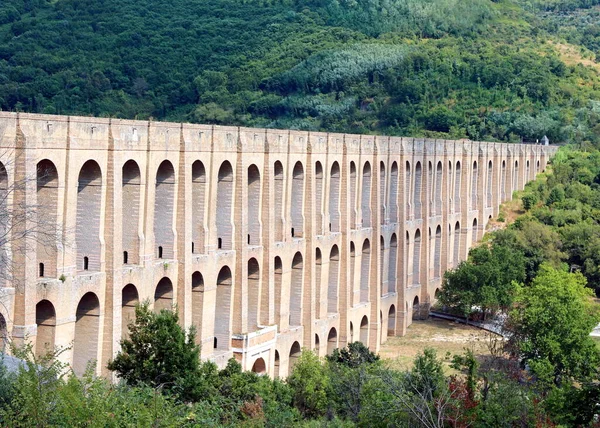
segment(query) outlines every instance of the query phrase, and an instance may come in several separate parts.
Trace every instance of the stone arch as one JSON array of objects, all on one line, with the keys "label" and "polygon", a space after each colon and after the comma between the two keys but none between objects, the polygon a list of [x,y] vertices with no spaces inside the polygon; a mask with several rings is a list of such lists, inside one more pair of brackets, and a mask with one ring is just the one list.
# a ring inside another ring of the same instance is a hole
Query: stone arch
[{"label": "stone arch", "polygon": [[456,164],[454,182],[454,204],[455,212],[461,212],[461,165],[460,161],[457,161]]},{"label": "stone arch", "polygon": [[[36,180],[37,210],[38,225],[40,232],[37,240],[36,251],[38,265],[39,267],[38,276],[42,277],[47,276],[55,279],[57,272],[56,268],[57,258],[57,248],[56,244],[57,234],[58,194],[59,183],[57,170],[54,164],[48,159],[44,159],[38,163],[36,168],[37,174]],[[4,212],[2,208],[0,206],[0,212]],[[0,198],[4,201],[3,194]]]},{"label": "stone arch", "polygon": [[405,172],[405,203],[407,206],[407,213],[409,218],[412,218],[414,214],[411,209],[413,209],[412,204],[413,199],[411,189],[412,191],[412,183],[411,166],[409,161],[406,161]]},{"label": "stone arch", "polygon": [[381,160],[380,165],[379,182],[380,186],[379,190],[380,202],[380,223],[385,225],[386,210],[388,206],[386,191],[386,176],[385,163]]},{"label": "stone arch", "polygon": [[501,190],[501,200],[502,202],[506,200],[507,199],[506,194],[506,161],[504,160],[502,161],[501,176],[501,187],[500,192]]},{"label": "stone arch", "polygon": [[[8,212],[7,200],[9,195],[8,184],[8,175],[5,167],[0,161],[0,212],[4,213]],[[9,262],[8,247],[8,242],[4,242],[0,244],[0,262],[3,266],[7,266]],[[0,236],[5,236],[8,232],[8,226],[7,221],[2,221],[0,224]],[[4,286],[7,278],[0,278],[0,287]],[[3,342],[0,340],[0,347],[2,347]]]},{"label": "stone arch", "polygon": [[274,365],[274,378],[278,378],[280,375],[280,356],[278,350],[275,350]]},{"label": "stone arch", "polygon": [[328,355],[332,354],[334,350],[338,347],[337,340],[337,330],[333,327],[329,330],[328,336],[327,353]]},{"label": "stone arch", "polygon": [[276,256],[274,259],[274,286],[275,308],[275,322],[281,326],[281,318],[284,314],[282,312],[282,282],[283,276],[282,261],[280,257]]},{"label": "stone arch", "polygon": [[361,263],[360,291],[360,302],[364,303],[369,301],[369,291],[370,269],[370,263],[371,249],[369,240],[365,239],[362,246]]},{"label": "stone arch", "polygon": [[487,177],[486,190],[486,205],[488,208],[492,207],[493,182],[492,178],[493,176],[493,165],[491,159],[488,163]]},{"label": "stone arch", "polygon": [[441,292],[439,288],[436,288],[434,294],[434,298],[436,301],[439,297],[440,293]]},{"label": "stone arch", "polygon": [[315,207],[316,235],[323,235],[323,221],[324,199],[324,178],[323,167],[320,161],[315,162]]},{"label": "stone arch", "polygon": [[367,160],[363,167],[362,181],[361,200],[362,228],[367,228],[371,226],[371,206],[370,202],[371,196],[371,167],[369,162]]},{"label": "stone arch", "polygon": [[292,268],[290,288],[290,301],[289,310],[290,318],[289,322],[291,326],[302,326],[302,293],[304,273],[303,264],[303,258],[301,253],[297,252],[294,256],[292,263]]},{"label": "stone arch", "polygon": [[173,286],[171,280],[167,277],[163,277],[159,282],[156,287],[154,297],[154,311],[159,312],[164,309],[165,310],[173,310]]},{"label": "stone arch", "polygon": [[353,303],[357,303],[356,296],[356,280],[355,276],[356,266],[356,255],[355,244],[351,240],[350,245],[350,289],[354,296]]},{"label": "stone arch", "polygon": [[397,238],[395,232],[391,237],[390,241],[389,256],[388,279],[388,292],[392,293],[396,292],[396,286],[397,280],[396,276],[397,268]]},{"label": "stone arch", "polygon": [[526,162],[526,171],[525,180],[529,180],[530,178],[530,162],[528,159]]},{"label": "stone arch", "polygon": [[422,188],[422,170],[421,163],[417,161],[415,168],[414,188],[413,193],[413,202],[414,218],[418,219],[422,218],[422,205],[421,200],[422,194],[421,196]]},{"label": "stone arch", "polygon": [[455,225],[454,232],[454,240],[453,259],[453,263],[455,267],[458,266],[459,261],[460,257],[460,223],[457,221]]},{"label": "stone arch", "polygon": [[122,166],[122,212],[121,216],[122,232],[122,248],[124,253],[123,264],[139,264],[139,241],[140,207],[141,183],[141,173],[138,164],[133,160],[129,160]]},{"label": "stone arch", "polygon": [[394,305],[392,304],[388,312],[388,318],[387,335],[390,336],[395,336],[396,332],[396,310]]},{"label": "stone arch", "polygon": [[478,223],[477,218],[475,218],[473,219],[472,230],[472,240],[471,244],[473,245],[477,242],[478,232],[477,227],[478,229]]},{"label": "stone arch", "polygon": [[339,266],[340,260],[339,249],[337,245],[333,245],[330,253],[329,260],[328,286],[327,301],[327,313],[338,313],[338,298],[339,276]]},{"label": "stone arch", "polygon": [[100,226],[101,219],[100,218],[102,199],[102,176],[100,166],[94,160],[88,160],[82,167],[79,174],[78,183],[77,206],[76,226],[77,270],[81,270],[100,271],[101,253]]},{"label": "stone arch", "polygon": [[191,290],[192,298],[192,323],[195,327],[197,332],[196,339],[197,344],[200,344],[203,336],[203,324],[204,294],[205,288],[203,275],[198,270],[192,274]]},{"label": "stone arch", "polygon": [[350,340],[347,342],[350,343],[354,342],[354,331],[353,324],[351,321],[349,324],[349,334]]},{"label": "stone arch", "polygon": [[435,232],[434,255],[434,261],[433,265],[434,271],[434,278],[441,278],[441,248],[442,234],[441,227],[442,226],[438,225]]},{"label": "stone arch", "polygon": [[175,184],[175,173],[174,168],[170,161],[164,160],[160,165],[157,171],[155,189],[154,214],[154,229],[155,245],[158,249],[158,258],[163,258],[170,259],[174,258],[174,239],[173,224],[174,220]]},{"label": "stone arch", "polygon": [[8,333],[8,329],[6,321],[1,312],[0,314],[0,352],[4,352],[5,349],[8,342],[9,337]]},{"label": "stone arch", "polygon": [[121,314],[121,340],[129,338],[129,324],[135,321],[135,310],[136,306],[139,302],[139,296],[136,286],[130,283],[123,287],[122,291]]},{"label": "stone arch", "polygon": [[283,216],[284,194],[284,172],[282,163],[279,161],[274,162],[274,209],[275,231],[275,241],[283,241]]},{"label": "stone arch", "polygon": [[366,346],[368,346],[369,334],[369,327],[368,318],[365,314],[361,320],[360,327],[360,335],[359,340]]},{"label": "stone arch", "polygon": [[435,188],[435,215],[442,215],[442,176],[443,172],[442,161],[438,161],[436,169]]},{"label": "stone arch", "polygon": [[298,361],[299,358],[301,354],[301,347],[299,343],[300,342],[295,341],[292,345],[290,349],[289,358],[289,367],[288,371],[290,375],[291,374],[294,367]]},{"label": "stone arch", "polygon": [[196,160],[192,165],[192,252],[197,254],[205,252],[205,217],[206,195],[206,171],[202,161]]},{"label": "stone arch", "polygon": [[518,176],[518,169],[519,167],[518,160],[515,160],[514,171],[513,169],[512,188],[511,193],[519,189]]},{"label": "stone arch", "polygon": [[539,158],[536,162],[536,173],[539,173],[540,171],[540,162]]},{"label": "stone arch", "polygon": [[315,352],[318,357],[320,353],[320,339],[318,334],[316,332],[314,336],[315,338]]},{"label": "stone arch", "polygon": [[260,221],[261,195],[260,172],[255,164],[249,166],[248,170],[247,209],[248,232],[247,241],[248,245],[260,245],[261,239],[261,225]]},{"label": "stone arch", "polygon": [[53,304],[47,300],[42,300],[36,304],[36,323],[37,327],[36,348],[35,350],[38,357],[42,356],[49,352],[54,350],[56,329],[56,313]]},{"label": "stone arch", "polygon": [[385,275],[385,241],[383,236],[380,236],[379,251],[379,261],[380,283],[380,293],[382,297],[387,293],[388,289],[388,285],[387,283],[388,279]]},{"label": "stone arch", "polygon": [[357,175],[355,162],[351,161],[350,164],[350,213],[351,229],[356,229],[356,222],[357,206],[356,202],[357,184]]},{"label": "stone arch", "polygon": [[252,331],[257,328],[260,323],[259,316],[260,310],[259,306],[260,298],[260,267],[256,258],[250,258],[247,264],[248,286],[248,330]]},{"label": "stone arch", "polygon": [[330,187],[329,207],[330,225],[330,232],[340,232],[340,212],[339,208],[340,200],[340,168],[338,162],[334,162],[331,168]]},{"label": "stone arch", "polygon": [[415,320],[419,319],[420,313],[420,307],[418,295],[417,297],[416,295],[413,301],[412,312],[412,319]]},{"label": "stone arch", "polygon": [[304,219],[303,215],[304,191],[304,170],[301,162],[299,160],[295,165],[293,171],[291,202],[291,237],[303,238],[303,231]]},{"label": "stone arch", "polygon": [[100,306],[98,298],[95,293],[89,292],[82,297],[77,306],[73,347],[73,370],[76,375],[80,376],[84,374],[88,362],[97,360],[98,356],[99,331],[100,323]]},{"label": "stone arch", "polygon": [[214,314],[215,318],[214,325],[214,349],[220,351],[229,349],[229,344],[231,335],[230,332],[231,306],[231,298],[232,276],[230,268],[224,265],[219,272],[217,279],[216,304]]},{"label": "stone arch", "polygon": [[390,186],[389,209],[389,217],[391,223],[398,223],[398,166],[397,162],[393,162],[391,167],[390,178]]},{"label": "stone arch", "polygon": [[475,161],[474,160],[472,169],[471,194],[471,210],[476,210],[477,208],[477,194],[478,172],[478,168],[477,161]]},{"label": "stone arch", "polygon": [[233,170],[231,165],[228,161],[224,161],[221,165],[218,172],[217,193],[216,221],[217,237],[217,248],[223,250],[231,250],[233,245],[232,238],[233,227],[232,220],[232,205],[234,189],[234,185]]},{"label": "stone arch", "polygon": [[413,249],[413,284],[416,285],[420,284],[420,273],[421,239],[421,233],[419,229],[417,229],[414,236]]},{"label": "stone arch", "polygon": [[264,359],[259,357],[254,363],[251,371],[258,374],[265,374],[266,372],[266,365]]},{"label": "stone arch", "polygon": [[320,319],[324,314],[322,309],[324,303],[322,298],[323,294],[322,275],[322,267],[323,263],[321,250],[317,247],[315,251],[315,291],[316,289],[315,297],[315,318]]}]

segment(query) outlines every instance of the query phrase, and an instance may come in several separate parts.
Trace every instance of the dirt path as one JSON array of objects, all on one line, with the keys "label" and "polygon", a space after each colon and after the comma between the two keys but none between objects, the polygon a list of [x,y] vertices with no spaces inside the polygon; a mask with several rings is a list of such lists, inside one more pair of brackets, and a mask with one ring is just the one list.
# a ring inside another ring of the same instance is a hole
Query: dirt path
[{"label": "dirt path", "polygon": [[437,351],[438,357],[445,357],[447,353],[451,355],[463,353],[465,349],[471,349],[476,355],[489,355],[488,345],[491,334],[477,328],[445,320],[431,318],[425,321],[415,321],[407,330],[407,334],[403,337],[391,337],[382,347],[379,354],[383,359],[389,360],[390,365],[398,369],[409,369],[416,355],[426,348],[433,348]]}]

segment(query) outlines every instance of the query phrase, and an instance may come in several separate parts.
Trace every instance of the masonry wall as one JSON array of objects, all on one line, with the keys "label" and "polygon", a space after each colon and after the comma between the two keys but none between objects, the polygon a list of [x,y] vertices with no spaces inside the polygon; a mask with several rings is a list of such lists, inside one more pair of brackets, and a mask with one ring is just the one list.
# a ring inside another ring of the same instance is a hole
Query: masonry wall
[{"label": "masonry wall", "polygon": [[303,348],[315,349],[322,356],[353,341],[361,340],[376,352],[389,336],[403,335],[413,319],[426,317],[440,285],[443,272],[465,258],[470,247],[483,235],[488,220],[498,215],[498,206],[542,170],[557,148],[529,145],[433,140],[74,117],[0,113],[0,171],[5,171],[2,189],[27,178],[32,182],[6,199],[11,206],[39,206],[29,226],[39,228],[38,241],[30,240],[36,250],[20,256],[21,241],[1,251],[13,257],[15,277],[0,291],[2,327],[17,340],[31,340],[40,352],[47,346],[75,346],[61,356],[80,373],[89,359],[98,359],[98,373],[108,375],[105,364],[117,351],[137,302],[148,300],[155,309],[177,306],[183,324],[197,328],[202,357],[223,365],[232,355],[247,369],[285,377]]}]

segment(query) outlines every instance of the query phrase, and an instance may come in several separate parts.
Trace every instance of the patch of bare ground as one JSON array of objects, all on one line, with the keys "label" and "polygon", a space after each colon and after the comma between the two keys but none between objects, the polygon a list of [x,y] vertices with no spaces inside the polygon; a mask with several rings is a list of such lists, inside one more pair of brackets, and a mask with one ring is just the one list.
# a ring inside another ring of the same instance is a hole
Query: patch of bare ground
[{"label": "patch of bare ground", "polygon": [[492,231],[505,228],[516,220],[516,218],[524,214],[525,210],[523,209],[522,202],[521,198],[518,197],[506,202],[501,205],[499,211],[500,213],[498,217],[503,219],[505,221],[499,221],[498,218],[494,219],[494,218],[489,221],[486,228],[487,231]]},{"label": "patch of bare ground", "polygon": [[[489,345],[491,338],[497,336],[478,328],[451,321],[433,318],[423,321],[415,321],[407,329],[406,335],[402,337],[390,337],[380,350],[379,355],[393,368],[401,370],[411,369],[414,358],[426,348],[432,348],[436,350],[438,357],[444,357],[449,353],[450,355],[461,354],[467,349],[471,349],[477,358],[490,355]],[[452,372],[449,366],[450,360],[445,362],[448,374]]]},{"label": "patch of bare ground", "polygon": [[582,64],[582,65],[591,67],[600,72],[600,64],[587,57],[593,55],[592,52],[574,45],[563,42],[550,41],[550,43],[558,54],[560,58],[565,64],[570,65]]}]

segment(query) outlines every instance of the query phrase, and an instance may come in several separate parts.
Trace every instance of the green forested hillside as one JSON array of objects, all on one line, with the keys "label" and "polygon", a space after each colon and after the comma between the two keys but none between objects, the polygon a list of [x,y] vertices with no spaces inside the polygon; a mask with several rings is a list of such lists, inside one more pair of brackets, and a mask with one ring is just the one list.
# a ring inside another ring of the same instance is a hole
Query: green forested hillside
[{"label": "green forested hillside", "polygon": [[[532,140],[547,134],[553,141],[600,142],[600,65],[596,69],[595,54],[600,51],[600,11],[593,0],[546,1],[532,0],[179,0],[164,2],[148,0],[4,0],[0,5],[0,108],[4,110],[170,120],[399,135],[454,137],[507,141]],[[572,46],[575,58],[565,58],[558,44]]]}]

